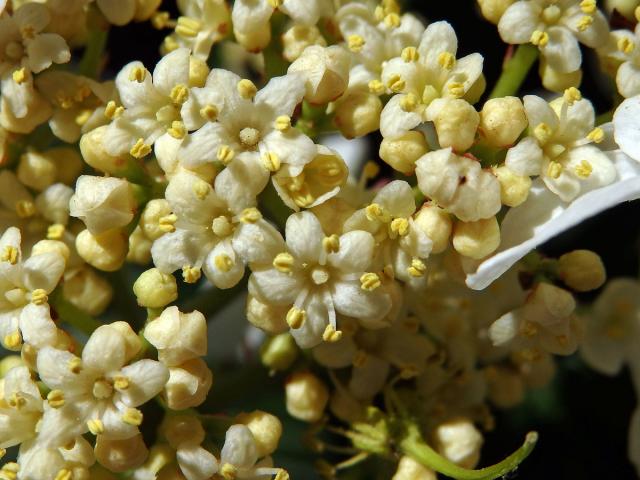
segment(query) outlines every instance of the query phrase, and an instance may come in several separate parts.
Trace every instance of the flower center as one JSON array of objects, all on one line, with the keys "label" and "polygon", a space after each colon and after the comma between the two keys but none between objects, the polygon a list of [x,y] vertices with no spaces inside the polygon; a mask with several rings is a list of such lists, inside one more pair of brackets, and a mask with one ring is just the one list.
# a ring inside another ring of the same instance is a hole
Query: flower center
[{"label": "flower center", "polygon": [[104,399],[108,398],[112,395],[113,391],[113,386],[108,382],[102,378],[97,380],[96,380],[93,386],[93,394],[96,399]]},{"label": "flower center", "polygon": [[560,19],[562,12],[560,8],[556,5],[550,5],[544,9],[542,13],[542,18],[545,23],[550,24],[554,24]]},{"label": "flower center", "polygon": [[254,128],[250,127],[246,127],[241,130],[239,134],[239,138],[241,143],[246,147],[251,147],[255,146],[258,142],[260,138],[260,134],[258,130]]},{"label": "flower center", "polygon": [[320,285],[326,283],[329,279],[329,273],[325,267],[317,266],[312,269],[311,274],[311,279],[316,285]]}]

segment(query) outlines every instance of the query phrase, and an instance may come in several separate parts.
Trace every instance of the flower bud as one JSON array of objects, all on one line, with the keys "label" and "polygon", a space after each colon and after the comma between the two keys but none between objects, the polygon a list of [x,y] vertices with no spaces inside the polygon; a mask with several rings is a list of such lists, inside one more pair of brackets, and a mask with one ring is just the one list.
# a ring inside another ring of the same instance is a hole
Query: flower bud
[{"label": "flower bud", "polygon": [[205,440],[205,431],[199,419],[192,415],[165,415],[160,428],[162,433],[172,448],[178,449],[181,444],[187,443],[199,445]]},{"label": "flower bud", "polygon": [[480,118],[474,107],[465,100],[461,99],[436,99],[429,106],[426,111],[426,119],[434,122],[440,146],[444,148],[451,147],[456,151],[461,152],[465,151],[473,145],[477,128],[479,124]]},{"label": "flower bud", "polygon": [[518,175],[507,166],[505,165],[493,169],[494,174],[498,180],[500,187],[501,203],[510,207],[515,207],[521,204],[527,199],[532,184],[530,177]]},{"label": "flower bud", "polygon": [[48,186],[55,182],[57,174],[57,168],[55,162],[46,156],[37,152],[31,151],[21,155],[17,170],[17,175],[20,181],[25,185],[38,191],[42,191]]},{"label": "flower bud", "polygon": [[156,268],[151,268],[140,275],[135,282],[133,286],[133,290],[139,305],[148,308],[161,308],[177,299],[177,284],[174,276],[162,272]]},{"label": "flower bud", "polygon": [[69,202],[74,193],[72,188],[61,183],[55,183],[47,188],[36,197],[35,202],[38,212],[47,220],[52,223],[57,223],[63,225],[67,224],[69,217]]},{"label": "flower bud", "polygon": [[448,246],[450,236],[452,232],[453,224],[449,213],[435,204],[427,203],[420,210],[414,218],[414,227],[422,229],[432,241],[432,248],[431,253],[435,254],[445,251]]},{"label": "flower bud", "polygon": [[127,257],[126,256],[127,261],[141,265],[147,265],[151,260],[151,253],[152,241],[145,236],[139,225],[138,225],[129,237],[129,245]]},{"label": "flower bud", "polygon": [[122,231],[115,229],[103,233],[99,235],[93,235],[88,230],[84,230],[77,235],[75,244],[77,252],[85,261],[99,270],[108,271],[114,271],[119,269],[124,262],[126,257],[128,244],[127,237]]},{"label": "flower bud", "polygon": [[331,394],[329,405],[330,412],[343,422],[351,423],[363,420],[365,415],[365,408],[359,401],[344,388],[336,388]]},{"label": "flower bud", "polygon": [[286,321],[286,315],[288,310],[288,306],[275,306],[264,303],[259,300],[254,296],[249,294],[247,298],[246,313],[247,318],[252,325],[270,334],[276,334],[288,331],[289,327]]},{"label": "flower bud", "polygon": [[[203,314],[197,311],[186,313],[180,312],[177,307],[173,306],[165,309],[160,316],[148,323],[144,331],[145,338],[158,350],[158,357],[160,361],[170,366],[176,366],[192,358],[207,355],[207,329],[206,320]],[[175,292],[175,279],[173,286]]]},{"label": "flower bud", "polygon": [[478,0],[481,12],[485,19],[492,23],[497,25],[500,19],[509,6],[513,4],[515,0]]},{"label": "flower bud", "polygon": [[256,410],[249,413],[241,413],[236,417],[235,422],[246,425],[253,435],[256,445],[259,457],[264,457],[271,454],[276,451],[282,434],[282,425],[279,419],[275,416],[260,410]]},{"label": "flower bud", "polygon": [[521,376],[517,372],[503,367],[490,366],[485,369],[485,378],[487,379],[488,391],[488,395],[491,402],[499,408],[504,409],[513,407],[521,403],[524,397],[525,390],[525,386]]},{"label": "flower bud", "polygon": [[39,255],[44,253],[53,252],[63,257],[67,262],[70,256],[70,252],[69,248],[66,244],[61,241],[53,240],[42,240],[33,245],[31,252],[31,256]]},{"label": "flower bud", "polygon": [[515,97],[491,98],[484,105],[480,115],[480,128],[485,139],[491,146],[498,147],[504,147],[512,145],[526,127],[528,123],[522,102],[519,98]]},{"label": "flower bud", "polygon": [[125,180],[112,177],[99,177],[84,175],[77,180],[75,192],[69,203],[70,215],[81,219],[85,224],[90,232],[95,235],[103,233],[109,230],[126,226],[134,217],[135,203],[129,183]]},{"label": "flower bud", "polygon": [[378,129],[379,129],[380,116],[382,109],[382,103],[378,96],[367,92],[355,92],[342,99],[338,104],[335,113],[334,120],[339,129],[344,136],[349,139],[363,136]]},{"label": "flower bud", "polygon": [[558,273],[563,282],[572,289],[579,292],[583,292],[596,289],[603,285],[606,280],[606,272],[602,261],[598,254],[592,251],[586,250],[575,250],[561,256],[558,263]]},{"label": "flower bud", "polygon": [[627,19],[631,21],[636,21],[634,14],[635,10],[638,6],[638,0],[605,0],[604,4],[605,8],[608,13],[612,13],[614,9]]},{"label": "flower bud", "polygon": [[413,174],[415,167],[415,162],[426,153],[429,151],[428,145],[424,136],[421,131],[409,131],[399,137],[395,138],[384,138],[380,144],[379,157],[393,168],[407,175]]},{"label": "flower bud", "polygon": [[401,456],[397,469],[391,480],[436,480],[437,478],[435,472],[419,463],[408,456]]},{"label": "flower bud", "polygon": [[478,260],[484,258],[496,250],[500,243],[500,231],[498,223],[495,217],[479,220],[472,222],[457,222],[454,228],[452,242],[455,250],[463,256]]},{"label": "flower bud", "polygon": [[160,228],[160,218],[167,216],[171,213],[171,208],[166,199],[153,199],[146,204],[140,219],[140,225],[146,237],[153,241],[163,235],[166,232]]},{"label": "flower bud", "polygon": [[571,87],[579,87],[582,79],[582,70],[580,69],[573,72],[563,73],[559,72],[551,67],[543,60],[541,60],[539,68],[539,74],[541,78],[543,86],[550,91],[560,93]]},{"label": "flower bud", "polygon": [[182,410],[200,405],[206,398],[213,382],[213,376],[211,371],[203,360],[199,358],[195,358],[183,363],[179,366],[170,368],[170,377],[165,387],[164,396],[169,407],[174,410]]},{"label": "flower bud", "polygon": [[127,163],[130,159],[128,156],[114,156],[109,154],[105,148],[103,139],[108,126],[104,125],[88,132],[82,135],[79,142],[80,151],[85,162],[92,167],[100,171],[107,173],[112,174],[124,168]]},{"label": "flower bud", "polygon": [[273,371],[283,371],[288,369],[296,359],[299,351],[295,341],[289,333],[287,332],[269,338],[268,337],[261,347],[260,352],[260,357],[263,365]]},{"label": "flower bud", "polygon": [[286,406],[288,413],[297,419],[308,422],[313,422],[318,421],[322,417],[329,398],[329,393],[324,383],[315,376],[308,372],[299,372],[292,375],[287,381],[285,386]]},{"label": "flower bud", "polygon": [[268,45],[269,45],[271,38],[271,28],[268,22],[258,28],[254,28],[248,31],[240,31],[234,28],[234,34],[237,41],[242,46],[248,51],[252,53],[258,53]]},{"label": "flower bud", "polygon": [[35,90],[32,88],[27,94],[26,103],[27,113],[20,118],[16,117],[12,109],[4,95],[0,98],[0,127],[14,133],[19,133],[26,134],[30,133],[38,126],[46,122],[52,116],[52,108],[49,102]]},{"label": "flower bud", "polygon": [[103,466],[113,472],[120,473],[140,466],[146,459],[149,453],[143,439],[141,433],[130,438],[124,439],[112,439],[108,438],[104,435],[97,435],[94,452],[95,451],[96,460]]},{"label": "flower bud", "polygon": [[434,433],[438,451],[449,460],[464,468],[474,468],[479,461],[480,451],[483,441],[483,437],[471,421],[463,418],[458,418],[446,422],[438,426]]},{"label": "flower bud", "polygon": [[283,51],[284,58],[289,62],[293,62],[300,57],[300,56],[307,47],[314,45],[325,47],[327,43],[320,31],[315,25],[302,25],[296,24],[290,28],[282,35]]},{"label": "flower bud", "polygon": [[313,104],[325,104],[338,98],[347,88],[349,78],[350,54],[343,47],[336,45],[325,47],[314,45],[305,49],[300,57],[289,66],[288,73],[298,72],[306,78],[306,90],[305,99]]},{"label": "flower bud", "polygon": [[65,184],[66,185],[70,185],[74,183],[84,167],[84,163],[79,153],[74,149],[70,147],[57,147],[49,149],[42,153],[45,156],[55,164],[56,168],[56,180]]},{"label": "flower bud", "polygon": [[63,289],[64,297],[78,308],[90,315],[99,315],[106,309],[110,302],[113,294],[113,290],[109,282],[97,274],[93,269],[84,266],[66,275],[63,285]]}]

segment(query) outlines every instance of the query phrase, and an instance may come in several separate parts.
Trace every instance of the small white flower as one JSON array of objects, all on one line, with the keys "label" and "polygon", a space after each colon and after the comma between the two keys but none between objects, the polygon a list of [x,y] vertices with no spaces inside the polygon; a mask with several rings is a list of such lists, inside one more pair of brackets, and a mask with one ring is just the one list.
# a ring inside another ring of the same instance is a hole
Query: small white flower
[{"label": "small white flower", "polygon": [[0,399],[0,448],[7,448],[27,441],[35,437],[37,433],[36,427],[41,418],[43,411],[43,402],[40,392],[27,367],[19,366],[11,369],[2,380],[2,395]]},{"label": "small white flower", "polygon": [[17,479],[22,480],[56,480],[69,474],[77,478],[89,478],[89,467],[95,463],[93,447],[87,440],[79,436],[70,440],[64,446],[52,447],[44,446],[36,439],[22,444],[19,451],[18,459],[19,469]]},{"label": "small white flower", "polygon": [[225,435],[225,441],[220,454],[220,468],[218,472],[222,477],[239,478],[250,480],[259,480],[268,476],[277,475],[282,469],[272,467],[271,457],[266,457],[259,461],[258,448],[255,438],[248,427],[240,424],[230,426]]}]

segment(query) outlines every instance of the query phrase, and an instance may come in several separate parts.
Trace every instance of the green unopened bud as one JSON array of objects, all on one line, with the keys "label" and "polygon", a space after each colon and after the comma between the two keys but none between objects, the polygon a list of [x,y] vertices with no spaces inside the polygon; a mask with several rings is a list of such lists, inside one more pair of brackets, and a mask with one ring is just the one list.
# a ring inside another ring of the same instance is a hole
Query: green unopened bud
[{"label": "green unopened bud", "polygon": [[262,346],[260,351],[260,355],[263,365],[273,371],[283,371],[288,369],[296,359],[299,351],[294,339],[288,332],[268,338]]},{"label": "green unopened bud", "polygon": [[601,259],[596,253],[588,250],[575,250],[559,257],[558,270],[560,277],[566,285],[576,291],[582,292],[596,289],[603,285],[606,279],[606,273],[605,268]]}]

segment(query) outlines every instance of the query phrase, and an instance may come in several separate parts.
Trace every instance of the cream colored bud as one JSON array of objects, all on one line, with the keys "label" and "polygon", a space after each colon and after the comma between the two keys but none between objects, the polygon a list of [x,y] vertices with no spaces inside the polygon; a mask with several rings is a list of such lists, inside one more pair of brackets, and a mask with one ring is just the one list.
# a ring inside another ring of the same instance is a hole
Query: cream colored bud
[{"label": "cream colored bud", "polygon": [[129,248],[126,260],[129,262],[138,264],[143,266],[149,264],[151,260],[151,253],[152,241],[145,236],[139,225],[138,225],[129,237]]},{"label": "cream colored bud", "polygon": [[428,145],[424,136],[420,131],[409,131],[398,138],[384,138],[380,144],[379,153],[380,158],[396,170],[401,172],[407,175],[411,175],[415,169],[415,161],[429,151]]},{"label": "cream colored bud", "polygon": [[342,47],[337,45],[326,47],[315,45],[306,48],[300,57],[289,66],[288,73],[299,73],[305,77],[306,94],[305,99],[313,104],[325,104],[341,96],[347,87],[349,78],[350,56],[349,52]]},{"label": "cream colored bud", "polygon": [[638,0],[605,0],[604,5],[607,12],[611,13],[614,9],[617,11],[627,19],[631,21],[637,21],[634,15],[635,11],[639,4]]},{"label": "cream colored bud", "polygon": [[329,405],[330,412],[343,422],[351,423],[363,420],[365,413],[365,408],[354,396],[350,394],[348,390],[344,388],[336,388],[331,394]]},{"label": "cream colored bud", "polygon": [[110,302],[113,294],[113,290],[110,283],[105,279],[97,274],[93,269],[84,266],[66,275],[63,285],[63,291],[65,298],[81,310],[90,315],[99,315],[106,309]]},{"label": "cream colored bud", "polygon": [[579,87],[582,79],[582,70],[580,69],[573,72],[565,73],[558,72],[549,66],[544,61],[540,61],[539,74],[541,78],[543,86],[547,89],[553,92],[562,93],[567,89],[574,87]]},{"label": "cream colored bud", "polygon": [[239,44],[243,46],[248,51],[254,53],[258,53],[268,45],[269,45],[271,38],[271,28],[269,22],[268,22],[258,28],[251,29],[250,31],[245,31],[241,32],[235,29],[234,32],[235,37]]},{"label": "cream colored bud", "polygon": [[500,243],[500,231],[498,223],[495,217],[471,222],[457,222],[454,228],[452,242],[455,250],[462,255],[477,260],[484,258],[496,250]]},{"label": "cream colored bud", "polygon": [[436,480],[437,478],[435,472],[419,463],[408,456],[401,456],[397,469],[391,480]]},{"label": "cream colored bud", "polygon": [[275,416],[260,410],[256,410],[249,413],[242,413],[236,416],[235,423],[243,424],[247,426],[253,435],[257,449],[258,457],[264,457],[271,454],[276,451],[282,434],[282,425],[279,419]]},{"label": "cream colored bud", "polygon": [[481,12],[485,19],[492,23],[497,25],[507,8],[513,4],[516,0],[478,0]]},{"label": "cream colored bud", "polygon": [[260,357],[263,365],[273,371],[283,371],[288,369],[294,362],[298,355],[299,351],[295,341],[289,333],[286,332],[266,339],[260,350]]},{"label": "cream colored bud", "polygon": [[125,341],[125,349],[126,347],[125,355],[127,359],[130,359],[138,353],[142,346],[140,338],[127,321],[117,321],[109,324],[109,328],[116,330],[117,332],[121,334]]},{"label": "cream colored bud", "polygon": [[588,250],[575,250],[561,256],[558,263],[558,273],[563,282],[572,289],[579,292],[583,292],[596,289],[603,285],[606,280],[606,273],[604,265],[599,255],[592,251]]},{"label": "cream colored bud", "polygon": [[527,299],[527,303],[536,306],[540,306],[544,308],[546,312],[556,319],[565,318],[572,314],[575,309],[576,305],[575,299],[569,291],[546,282],[543,282],[538,284],[533,292]]},{"label": "cream colored bud", "polygon": [[315,376],[309,372],[298,372],[289,377],[285,385],[286,407],[289,414],[300,420],[308,422],[314,422],[320,420],[324,413],[325,408],[329,399],[329,393],[327,388],[324,383]]},{"label": "cream colored bud", "polygon": [[491,98],[484,105],[480,115],[480,128],[485,139],[491,146],[500,147],[505,147],[513,144],[528,124],[522,101],[516,97]]},{"label": "cream colored bud", "polygon": [[33,245],[31,252],[31,256],[32,256],[44,253],[52,252],[56,253],[60,255],[68,262],[70,256],[70,252],[69,248],[66,244],[61,241],[55,240],[42,240]]},{"label": "cream colored bud", "polygon": [[55,182],[57,175],[57,167],[54,161],[40,153],[31,151],[23,154],[20,158],[17,170],[18,179],[25,185],[38,191],[42,191],[47,187]]},{"label": "cream colored bud", "polygon": [[79,144],[83,160],[92,167],[100,171],[113,174],[124,168],[129,160],[128,156],[114,156],[109,154],[104,147],[104,136],[108,126],[104,125],[88,132],[81,136]]},{"label": "cream colored bud", "polygon": [[136,468],[144,463],[149,453],[143,439],[141,433],[130,438],[124,439],[110,439],[103,435],[97,435],[94,451],[97,461],[103,466],[113,472],[119,473]]},{"label": "cream colored bud", "polygon": [[525,390],[525,386],[521,375],[513,370],[502,367],[488,366],[484,372],[488,387],[488,395],[491,402],[498,407],[504,409],[510,408],[520,404],[524,398]]},{"label": "cream colored bud", "polygon": [[84,167],[84,163],[80,154],[76,149],[69,147],[56,147],[41,153],[56,165],[56,181],[61,182],[67,185],[71,185],[74,183]]},{"label": "cream colored bud", "polygon": [[155,267],[144,272],[138,277],[133,286],[133,290],[139,305],[148,308],[161,308],[176,300],[178,295],[177,292],[177,284],[174,276],[162,272]]},{"label": "cream colored bud", "polygon": [[427,110],[427,119],[433,121],[436,129],[440,146],[444,148],[450,147],[459,152],[464,152],[473,145],[477,128],[479,124],[480,118],[474,107],[465,100],[459,99],[436,99],[430,105]]},{"label": "cream colored bud", "polygon": [[506,166],[504,165],[494,169],[493,172],[497,178],[500,184],[501,203],[510,207],[515,207],[521,204],[527,199],[532,184],[530,177],[518,175]]},{"label": "cream colored bud", "polygon": [[301,25],[297,24],[290,28],[282,35],[283,51],[284,58],[289,62],[293,62],[298,59],[305,49],[310,46],[315,45],[325,47],[327,43],[320,31],[315,25]]},{"label": "cream colored bud", "polygon": [[349,95],[338,103],[335,113],[334,119],[336,124],[343,135],[349,139],[363,136],[378,129],[379,125],[380,116],[382,109],[382,103],[378,96],[372,94],[367,92],[356,92]]},{"label": "cream colored bud", "polygon": [[262,302],[250,294],[247,298],[246,312],[247,318],[252,325],[271,334],[276,334],[288,331],[289,327],[286,321],[286,316],[289,306],[273,306]]},{"label": "cream colored bud", "polygon": [[205,400],[212,385],[213,381],[213,376],[211,371],[202,359],[196,358],[183,363],[179,366],[170,368],[170,376],[169,380],[165,386],[164,394],[168,407],[174,410],[181,410],[198,406]]},{"label": "cream colored bud", "polygon": [[190,415],[165,415],[160,428],[161,432],[170,444],[172,448],[177,449],[180,445],[185,443],[199,445],[204,441],[206,435],[201,422],[196,416]]},{"label": "cream colored bud", "polygon": [[443,209],[433,204],[425,204],[414,218],[414,226],[423,230],[432,241],[432,248],[431,252],[435,254],[440,253],[446,250],[448,246],[453,227],[453,223],[450,214]]},{"label": "cream colored bud", "polygon": [[85,261],[99,270],[108,271],[114,271],[119,269],[124,262],[127,254],[128,240],[126,234],[118,229],[114,229],[94,236],[87,229],[80,232],[76,238],[76,249],[78,253]]},{"label": "cream colored bud", "polygon": [[153,199],[146,204],[140,219],[140,225],[146,237],[153,241],[167,232],[160,227],[160,218],[167,216],[171,213],[171,208],[168,202],[164,199]]},{"label": "cream colored bud", "polygon": [[474,468],[478,462],[480,454],[480,449],[483,443],[483,439],[482,435],[470,420],[461,418],[448,421],[438,426],[434,433],[438,451],[449,460],[464,468]]},{"label": "cream colored bud", "polygon": [[189,62],[189,87],[204,87],[205,83],[210,71],[209,67],[205,61],[194,56],[190,56]]}]

